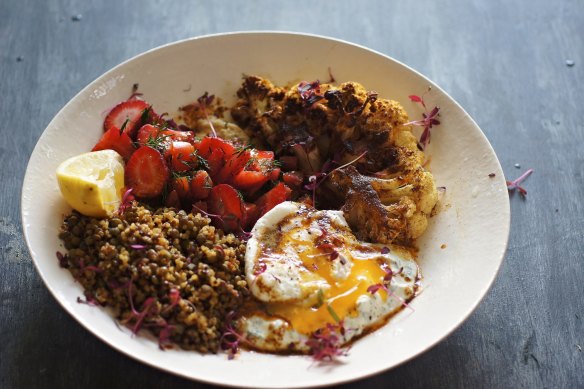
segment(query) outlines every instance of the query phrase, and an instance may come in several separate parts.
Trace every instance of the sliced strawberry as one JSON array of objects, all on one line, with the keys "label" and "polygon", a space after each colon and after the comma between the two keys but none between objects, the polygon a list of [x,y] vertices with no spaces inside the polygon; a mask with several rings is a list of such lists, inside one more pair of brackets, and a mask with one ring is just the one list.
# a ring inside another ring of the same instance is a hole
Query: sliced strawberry
[{"label": "sliced strawberry", "polygon": [[258,218],[262,216],[274,207],[279,204],[287,200],[291,194],[291,190],[284,183],[280,182],[276,186],[266,193],[259,198],[255,203],[257,205],[259,214]]},{"label": "sliced strawberry", "polygon": [[216,150],[221,150],[223,155],[223,159],[228,159],[235,154],[235,147],[230,143],[220,138],[214,137],[204,137],[201,141],[198,147],[199,154],[205,158],[207,158]]},{"label": "sliced strawberry", "polygon": [[282,156],[278,158],[284,170],[287,171],[297,170],[298,168],[298,158],[295,156]]},{"label": "sliced strawberry", "polygon": [[162,192],[169,178],[169,170],[162,155],[156,150],[147,146],[143,146],[136,150],[126,165],[125,172],[125,183],[127,187],[133,189],[132,193],[138,197],[147,198],[153,198],[159,196]]},{"label": "sliced strawberry", "polygon": [[207,158],[207,162],[209,169],[209,173],[214,182],[217,183],[217,177],[219,173],[223,167],[225,163],[224,156],[224,152],[220,149],[214,149],[211,153]]},{"label": "sliced strawberry", "polygon": [[297,171],[293,171],[291,172],[287,172],[283,173],[282,178],[283,178],[283,182],[293,189],[300,189],[302,186],[302,182],[303,184],[304,177],[302,173]]},{"label": "sliced strawberry", "polygon": [[129,136],[124,132],[120,132],[120,129],[112,128],[104,133],[102,137],[98,142],[93,148],[92,151],[97,151],[107,149],[115,150],[117,152],[123,157],[125,161],[128,161],[135,150],[135,148]]},{"label": "sliced strawberry", "polygon": [[194,175],[191,180],[190,185],[190,193],[193,199],[197,200],[201,200],[206,199],[209,195],[209,193],[213,186],[213,183],[208,173],[203,170],[198,170]]},{"label": "sliced strawberry", "polygon": [[226,158],[226,161],[220,172],[218,173],[216,178],[218,183],[232,183],[235,176],[241,171],[242,171],[250,159],[251,157],[249,150],[244,150],[239,152],[235,152],[230,158]]},{"label": "sliced strawberry", "polygon": [[163,140],[158,138],[164,138],[164,130],[160,127],[149,124],[145,124],[138,130],[136,140],[141,145],[146,145],[155,141],[161,141]]},{"label": "sliced strawberry", "polygon": [[180,177],[176,177],[172,178],[171,186],[174,191],[176,191],[181,201],[187,204],[190,198],[190,184],[189,177],[182,176]]},{"label": "sliced strawberry", "polygon": [[165,206],[177,209],[181,209],[181,202],[178,194],[176,190],[172,190],[168,195],[166,198],[165,202]]},{"label": "sliced strawberry", "polygon": [[192,212],[196,214],[197,213],[207,213],[208,209],[207,202],[205,201],[197,201],[192,204]]},{"label": "sliced strawberry", "polygon": [[251,196],[265,184],[269,180],[268,176],[261,172],[242,170],[233,178],[233,186]]},{"label": "sliced strawberry", "polygon": [[195,137],[193,131],[180,131],[165,129],[149,124],[145,124],[138,130],[136,138],[137,142],[141,145],[168,144],[172,141],[181,141],[193,144]]},{"label": "sliced strawberry", "polygon": [[231,186],[227,184],[220,184],[212,188],[207,201],[209,213],[214,214],[219,216],[219,218],[214,218],[214,224],[226,231],[235,231],[239,229],[243,214],[243,203],[236,190]]},{"label": "sliced strawberry", "polygon": [[280,174],[281,170],[280,168],[272,168],[272,169],[268,171],[268,176],[269,180],[275,181],[279,179]]},{"label": "sliced strawberry", "polygon": [[243,217],[241,222],[243,229],[247,230],[252,228],[255,224],[258,218],[258,210],[256,205],[252,203],[244,202],[243,205]]},{"label": "sliced strawberry", "polygon": [[176,172],[183,172],[197,168],[197,158],[195,154],[195,149],[193,145],[187,142],[179,141],[173,141],[164,152],[164,156],[172,170]]},{"label": "sliced strawberry", "polygon": [[149,106],[145,101],[133,99],[135,100],[129,100],[122,102],[117,105],[109,112],[104,121],[104,130],[107,131],[115,127],[119,131],[123,129],[133,140],[142,122],[142,116],[144,112]]}]

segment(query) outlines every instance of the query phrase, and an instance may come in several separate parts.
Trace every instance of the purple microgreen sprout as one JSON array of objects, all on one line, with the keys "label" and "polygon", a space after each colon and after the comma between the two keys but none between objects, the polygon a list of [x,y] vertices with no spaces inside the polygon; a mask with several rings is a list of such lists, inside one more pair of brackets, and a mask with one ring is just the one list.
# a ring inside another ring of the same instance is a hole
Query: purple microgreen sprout
[{"label": "purple microgreen sprout", "polygon": [[89,271],[93,272],[98,273],[102,272],[103,270],[96,266],[92,265],[85,265],[84,260],[82,257],[80,260],[79,258],[79,270],[82,272],[86,270]]},{"label": "purple microgreen sprout", "polygon": [[389,247],[385,246],[381,249],[381,254],[389,254],[390,252],[390,251]]},{"label": "purple microgreen sprout", "polygon": [[68,260],[68,255],[66,254],[64,254],[57,250],[56,255],[59,262],[59,266],[62,268],[67,268],[69,267]]},{"label": "purple microgreen sprout", "polygon": [[86,293],[85,295],[85,299],[80,298],[82,297],[77,297],[77,303],[84,304],[91,306],[98,306],[100,305],[98,301],[92,296]]},{"label": "purple microgreen sprout", "polygon": [[336,80],[332,73],[331,67],[329,65],[328,70],[329,79],[328,83],[332,83],[336,82]]},{"label": "purple microgreen sprout", "polygon": [[145,318],[151,313],[152,308],[156,308],[156,301],[154,297],[148,297],[142,305],[142,311],[137,311],[134,305],[132,293],[133,285],[131,281],[128,286],[128,296],[129,302],[131,309],[131,314],[128,318],[123,321],[123,324],[129,324],[130,321],[134,321],[134,325],[131,329],[133,334],[137,334],[139,331]]},{"label": "purple microgreen sprout", "polygon": [[[367,292],[371,293],[373,296],[378,290],[383,290],[387,293],[390,294],[389,286],[394,275],[397,275],[403,272],[403,268],[401,268],[397,272],[393,272],[388,266],[385,270],[385,274],[383,278],[383,282],[381,283],[371,285],[367,288]],[[389,248],[387,252],[389,254]]]},{"label": "purple microgreen sprout", "polygon": [[267,266],[265,262],[259,262],[257,266],[254,267],[253,274],[254,276],[258,276],[263,273],[267,270]]},{"label": "purple microgreen sprout", "polygon": [[342,323],[335,325],[328,323],[326,326],[313,332],[310,337],[306,342],[306,344],[309,348],[310,354],[315,361],[320,362],[326,361],[333,362],[337,357],[346,356],[348,352],[348,348],[342,346],[342,338],[340,335],[344,333],[344,328]]},{"label": "purple microgreen sprout", "polygon": [[320,91],[320,82],[317,80],[310,83],[306,81],[303,81],[299,83],[297,88],[300,95],[301,100],[305,108],[308,108],[318,101],[324,98]]},{"label": "purple microgreen sprout", "polygon": [[518,190],[520,194],[524,197],[527,195],[527,191],[522,187],[520,185],[523,181],[533,173],[533,169],[529,169],[516,179],[512,181],[506,181],[507,187],[509,191],[513,191],[516,189]]},{"label": "purple microgreen sprout", "polygon": [[[312,191],[312,201],[314,207],[315,205],[316,195],[316,191],[319,186],[325,181],[328,176],[336,171],[344,168],[356,162],[367,154],[368,151],[365,151],[351,161],[347,163],[329,171],[322,171],[310,176],[308,184],[304,185],[304,189]],[[332,165],[332,163],[327,163],[328,161],[324,163],[322,168],[330,168]]]},{"label": "purple microgreen sprout", "polygon": [[117,211],[119,215],[122,215],[132,204],[132,200],[133,202],[135,198],[132,194],[133,189],[129,187],[124,193],[119,207]]},{"label": "purple microgreen sprout", "polygon": [[138,83],[134,83],[132,87],[132,92],[128,100],[132,100],[142,96],[144,94],[139,92],[138,91],[139,85]]},{"label": "purple microgreen sprout", "polygon": [[226,317],[226,323],[225,329],[221,337],[221,346],[223,350],[227,351],[228,355],[228,359],[233,359],[237,353],[241,344],[244,343],[248,343],[248,341],[244,335],[238,332],[235,325],[235,311],[230,311]]},{"label": "purple microgreen sprout", "polygon": [[423,115],[423,119],[419,120],[411,121],[404,124],[405,125],[413,125],[421,127],[424,129],[421,135],[418,144],[418,146],[423,152],[427,146],[430,142],[431,134],[430,129],[435,125],[439,125],[440,121],[437,119],[439,115],[440,108],[436,106],[428,112],[426,105],[423,98],[419,96],[415,95],[411,95],[407,97],[409,97],[412,102],[421,104],[425,111],[422,115]]}]

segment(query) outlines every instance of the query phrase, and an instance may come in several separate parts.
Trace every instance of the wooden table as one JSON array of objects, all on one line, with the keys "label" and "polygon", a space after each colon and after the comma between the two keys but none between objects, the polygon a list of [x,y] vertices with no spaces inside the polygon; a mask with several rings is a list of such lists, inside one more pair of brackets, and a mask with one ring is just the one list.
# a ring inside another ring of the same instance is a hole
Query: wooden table
[{"label": "wooden table", "polygon": [[457,331],[427,353],[395,369],[346,387],[584,387],[584,205],[584,123],[584,7],[579,0],[544,1],[493,0],[415,1],[233,1],[47,1],[3,0],[0,4],[0,167],[3,192],[0,202],[0,388],[110,388],[205,387],[140,364],[114,350],[86,331],[55,302],[35,271],[22,236],[20,220],[20,193],[27,160],[44,128],[59,109],[85,85],[116,64],[146,50],[171,41],[204,34],[242,30],[289,30],[326,35],[362,44],[405,62],[441,85],[474,117],[492,144],[508,178],[515,178],[528,167],[536,171],[526,182],[527,198],[511,195],[512,227],[507,255],[496,282],[478,309]]}]

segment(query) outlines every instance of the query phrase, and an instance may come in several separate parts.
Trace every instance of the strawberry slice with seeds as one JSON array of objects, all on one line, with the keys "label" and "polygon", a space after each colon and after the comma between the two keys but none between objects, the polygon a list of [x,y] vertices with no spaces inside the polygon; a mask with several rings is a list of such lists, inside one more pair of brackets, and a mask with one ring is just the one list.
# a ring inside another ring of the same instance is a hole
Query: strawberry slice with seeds
[{"label": "strawberry slice with seeds", "polygon": [[135,149],[135,148],[129,136],[125,132],[121,132],[117,128],[112,128],[104,133],[102,137],[93,148],[92,151],[97,151],[107,149],[111,149],[116,151],[123,157],[125,161],[128,161]]},{"label": "strawberry slice with seeds", "polygon": [[144,100],[128,100],[118,104],[109,112],[104,121],[104,130],[107,131],[114,128],[125,131],[133,140],[141,124],[144,111],[150,106]]},{"label": "strawberry slice with seeds", "polygon": [[133,190],[132,194],[142,198],[153,198],[159,196],[162,192],[169,178],[169,170],[162,155],[156,150],[147,146],[142,146],[133,153],[126,165],[125,172],[125,185]]}]

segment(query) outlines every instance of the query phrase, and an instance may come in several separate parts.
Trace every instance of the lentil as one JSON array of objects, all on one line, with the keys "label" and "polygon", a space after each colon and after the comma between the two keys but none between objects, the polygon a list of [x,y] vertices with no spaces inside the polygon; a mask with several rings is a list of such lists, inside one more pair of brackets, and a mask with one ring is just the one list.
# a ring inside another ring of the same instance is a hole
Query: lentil
[{"label": "lentil", "polygon": [[167,208],[151,209],[134,201],[122,214],[116,214],[112,218],[100,219],[83,216],[75,211],[64,219],[59,236],[68,252],[65,256],[58,254],[62,266],[68,269],[84,289],[86,302],[112,308],[117,320],[136,332],[145,328],[157,337],[161,348],[175,344],[184,349],[214,354],[220,350],[221,337],[227,315],[238,308],[248,294],[244,273],[245,243],[234,236],[212,226],[208,217]]}]

